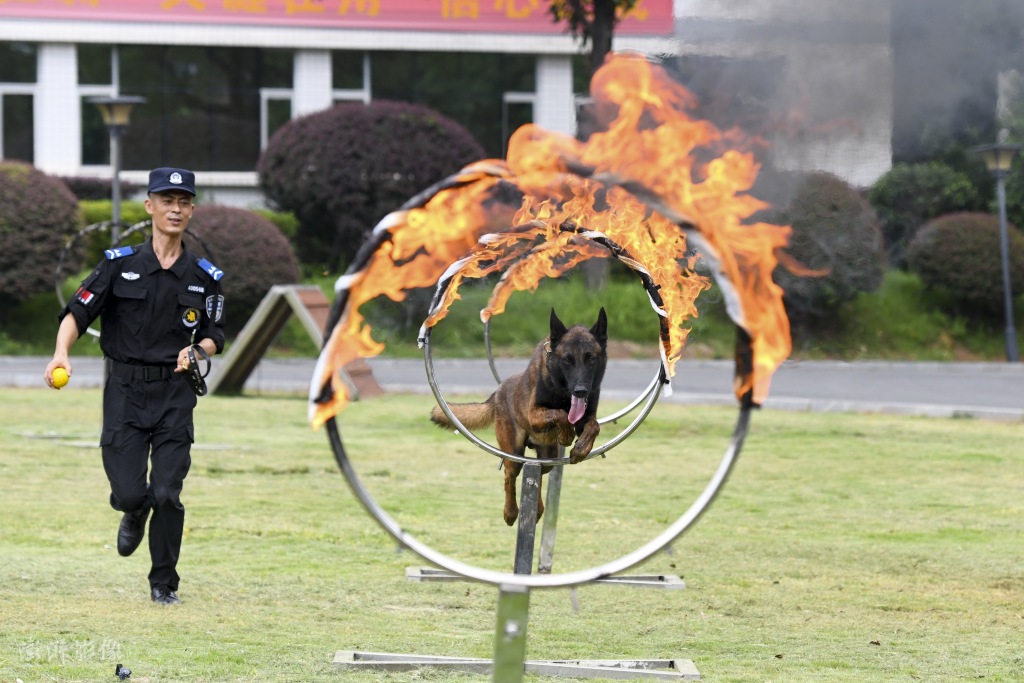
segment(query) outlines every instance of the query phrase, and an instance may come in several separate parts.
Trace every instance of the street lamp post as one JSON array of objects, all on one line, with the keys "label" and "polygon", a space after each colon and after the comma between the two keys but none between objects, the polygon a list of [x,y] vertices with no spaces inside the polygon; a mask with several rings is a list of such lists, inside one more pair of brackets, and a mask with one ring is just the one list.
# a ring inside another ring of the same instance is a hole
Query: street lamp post
[{"label": "street lamp post", "polygon": [[147,99],[137,96],[89,97],[89,102],[97,106],[109,131],[110,141],[110,153],[112,169],[112,223],[111,234],[112,246],[116,246],[120,239],[121,207],[121,191],[120,182],[121,160],[121,139],[130,119],[131,112],[134,106],[145,103]]},{"label": "street lamp post", "polygon": [[986,165],[997,181],[997,196],[999,215],[1000,239],[1006,328],[1005,333],[1006,354],[1008,362],[1018,362],[1016,334],[1013,315],[1013,299],[1010,273],[1009,244],[1006,209],[1005,179],[1009,172],[1014,158],[1024,145],[997,143],[972,148],[971,151],[983,155]]}]

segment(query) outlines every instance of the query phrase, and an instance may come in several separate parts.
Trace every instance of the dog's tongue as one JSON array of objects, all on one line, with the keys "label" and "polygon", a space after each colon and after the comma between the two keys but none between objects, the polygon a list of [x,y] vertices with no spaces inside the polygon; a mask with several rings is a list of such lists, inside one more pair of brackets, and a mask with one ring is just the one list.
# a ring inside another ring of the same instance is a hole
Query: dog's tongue
[{"label": "dog's tongue", "polygon": [[570,409],[568,413],[568,421],[570,424],[574,424],[582,418],[587,405],[586,399],[582,399],[572,395],[571,400]]}]

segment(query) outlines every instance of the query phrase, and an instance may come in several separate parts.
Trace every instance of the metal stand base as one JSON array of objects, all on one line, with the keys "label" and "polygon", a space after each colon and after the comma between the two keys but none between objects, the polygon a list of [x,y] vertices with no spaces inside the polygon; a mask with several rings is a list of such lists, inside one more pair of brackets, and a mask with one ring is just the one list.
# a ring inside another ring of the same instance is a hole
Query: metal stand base
[{"label": "metal stand base", "polygon": [[[580,678],[599,678],[617,680],[631,680],[700,681],[700,675],[691,660],[679,659],[655,659],[651,660],[539,660],[524,662],[524,671],[531,674]],[[353,651],[337,651],[333,664],[340,670],[407,671],[430,667],[438,667],[452,672],[482,674],[490,674],[494,670],[493,661],[486,659],[394,654]]]},{"label": "metal stand base", "polygon": [[[628,576],[612,576],[590,582],[586,585],[620,585],[634,587],[680,590],[686,588],[685,581],[676,575],[630,575]],[[463,576],[431,567],[406,567],[406,579],[412,582],[426,582],[435,581],[439,582],[460,581],[466,580]]]},{"label": "metal stand base", "polygon": [[[493,660],[471,658],[343,651],[336,652],[334,664],[338,669],[368,669],[388,671],[402,671],[428,667],[475,674],[492,674],[494,683],[521,683],[525,672],[542,675],[584,678],[663,680],[700,680],[700,675],[692,661],[683,659],[645,660],[558,660],[526,661],[525,656],[530,592],[528,586],[502,585],[500,589]],[[514,574],[528,574],[532,572],[542,465],[531,463],[523,466],[520,476],[521,484],[520,505],[514,566]],[[551,571],[561,476],[550,478],[545,510],[547,523],[541,541],[540,571]],[[678,589],[686,588],[680,577],[660,575],[604,577],[590,583],[597,583]],[[429,568],[406,568],[406,576],[409,581],[459,581],[466,577],[444,570]],[[554,467],[550,474],[560,473],[562,468]]]},{"label": "metal stand base", "polygon": [[[523,481],[514,573],[531,573],[536,523],[535,514],[524,514],[527,510],[536,511],[537,481],[527,474],[528,468],[524,467],[521,477]],[[549,574],[552,570],[559,509],[563,467],[553,467],[547,475],[547,489],[545,501],[545,513],[541,524],[542,528],[537,569],[538,574]],[[627,576],[611,576],[596,580],[590,583],[599,584],[679,590],[686,587],[684,580],[674,575],[631,575]],[[459,581],[465,578],[453,573],[429,567],[406,567],[406,576],[409,581],[419,582],[440,581]],[[559,455],[564,457],[564,448],[560,446]]]}]

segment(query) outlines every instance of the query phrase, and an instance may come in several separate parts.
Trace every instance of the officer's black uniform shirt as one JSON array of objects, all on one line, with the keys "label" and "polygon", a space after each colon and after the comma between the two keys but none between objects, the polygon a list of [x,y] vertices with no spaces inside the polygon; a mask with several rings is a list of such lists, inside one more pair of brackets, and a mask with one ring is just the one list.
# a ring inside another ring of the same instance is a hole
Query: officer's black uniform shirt
[{"label": "officer's black uniform shirt", "polygon": [[87,278],[59,315],[60,320],[68,313],[74,315],[80,336],[99,315],[101,320],[100,344],[105,356],[111,360],[134,365],[175,365],[181,349],[204,338],[214,339],[219,353],[224,347],[223,329],[224,301],[219,280],[224,273],[207,261],[190,254],[183,243],[181,255],[168,270],[162,268],[153,250],[151,242],[147,240],[143,245],[107,250],[106,257]]}]

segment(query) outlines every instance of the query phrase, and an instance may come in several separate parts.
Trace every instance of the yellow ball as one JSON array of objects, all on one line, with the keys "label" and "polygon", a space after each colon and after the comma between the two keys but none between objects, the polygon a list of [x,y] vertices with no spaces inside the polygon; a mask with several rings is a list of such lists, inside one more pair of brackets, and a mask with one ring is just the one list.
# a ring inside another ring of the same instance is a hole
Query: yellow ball
[{"label": "yellow ball", "polygon": [[65,369],[61,367],[57,367],[52,372],[53,386],[57,388],[63,387],[69,382],[69,377]]}]

